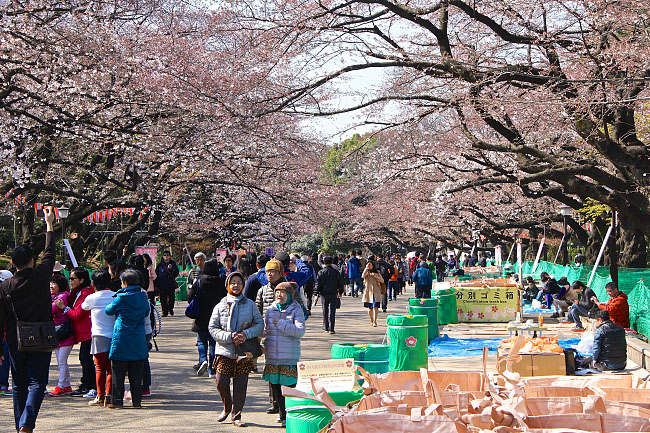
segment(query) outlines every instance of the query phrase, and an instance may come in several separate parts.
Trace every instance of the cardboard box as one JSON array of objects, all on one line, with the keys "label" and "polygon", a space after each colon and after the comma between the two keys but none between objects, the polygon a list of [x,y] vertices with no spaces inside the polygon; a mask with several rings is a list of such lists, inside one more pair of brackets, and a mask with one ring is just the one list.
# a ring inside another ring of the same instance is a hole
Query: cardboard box
[{"label": "cardboard box", "polygon": [[[521,361],[512,364],[512,371],[518,373],[523,377],[566,375],[566,370],[565,355],[558,353],[545,353],[541,354],[519,354],[522,358]],[[501,363],[496,365],[499,372],[505,371],[505,363]],[[497,358],[497,363],[508,354],[499,351]]]}]

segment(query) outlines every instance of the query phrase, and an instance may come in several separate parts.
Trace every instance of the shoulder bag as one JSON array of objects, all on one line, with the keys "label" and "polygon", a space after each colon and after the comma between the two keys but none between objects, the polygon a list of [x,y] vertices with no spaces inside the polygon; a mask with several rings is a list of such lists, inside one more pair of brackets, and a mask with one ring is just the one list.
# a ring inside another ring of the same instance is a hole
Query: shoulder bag
[{"label": "shoulder bag", "polygon": [[42,322],[28,322],[19,320],[16,314],[13,302],[10,294],[6,294],[6,297],[13,314],[16,320],[16,325],[18,346],[18,350],[22,352],[50,352],[58,347],[59,341],[53,320]]},{"label": "shoulder bag", "polygon": [[186,308],[185,315],[189,318],[193,319],[197,319],[199,315],[199,307],[200,285],[200,281],[198,278],[196,282],[197,287],[196,291],[192,299]]}]

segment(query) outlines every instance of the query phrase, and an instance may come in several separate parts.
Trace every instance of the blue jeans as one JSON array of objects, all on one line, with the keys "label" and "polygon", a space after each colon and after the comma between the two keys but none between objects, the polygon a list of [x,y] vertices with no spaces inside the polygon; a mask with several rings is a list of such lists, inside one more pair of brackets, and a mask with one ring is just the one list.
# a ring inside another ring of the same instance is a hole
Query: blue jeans
[{"label": "blue jeans", "polygon": [[350,282],[351,296],[357,296],[361,288],[361,278],[350,278]]},{"label": "blue jeans", "polygon": [[4,360],[0,366],[0,388],[9,388],[9,374],[11,361],[11,357],[9,351],[9,347],[6,341],[3,341],[2,353],[4,358]]},{"label": "blue jeans", "polygon": [[575,323],[576,327],[582,328],[582,323],[580,319],[580,315],[581,316],[587,317],[588,313],[584,307],[579,305],[573,305],[567,314],[567,319]]},{"label": "blue jeans", "polygon": [[388,298],[391,299],[396,299],[399,291],[399,282],[397,281],[388,281]]},{"label": "blue jeans", "polygon": [[[212,366],[214,361],[215,355],[215,347],[216,343],[208,331],[201,331],[197,333],[197,344],[199,356],[199,362],[202,363],[206,360],[208,362],[209,370],[211,374],[215,374]],[[208,357],[208,350],[209,352],[209,360]]]},{"label": "blue jeans", "polygon": [[16,430],[22,427],[32,430],[34,429],[36,420],[44,395],[48,382],[48,376],[52,353],[50,352],[22,352],[18,351],[17,343],[9,346],[12,362],[13,396],[14,413]]}]

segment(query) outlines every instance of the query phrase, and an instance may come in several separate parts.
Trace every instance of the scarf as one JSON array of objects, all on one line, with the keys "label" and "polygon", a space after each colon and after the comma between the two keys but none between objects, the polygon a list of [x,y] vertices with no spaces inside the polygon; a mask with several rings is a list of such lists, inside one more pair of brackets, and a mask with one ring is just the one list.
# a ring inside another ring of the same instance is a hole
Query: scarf
[{"label": "scarf", "polygon": [[292,302],[292,298],[290,294],[288,292],[287,295],[287,301],[283,304],[277,303],[278,308],[281,312],[286,311],[286,310],[291,302]]},{"label": "scarf", "polygon": [[226,294],[226,301],[228,306],[229,316],[229,320],[230,330],[233,332],[240,332],[240,330],[235,328],[238,322],[239,309],[233,308],[237,303],[243,299],[243,293],[238,296],[234,296],[230,294]]}]

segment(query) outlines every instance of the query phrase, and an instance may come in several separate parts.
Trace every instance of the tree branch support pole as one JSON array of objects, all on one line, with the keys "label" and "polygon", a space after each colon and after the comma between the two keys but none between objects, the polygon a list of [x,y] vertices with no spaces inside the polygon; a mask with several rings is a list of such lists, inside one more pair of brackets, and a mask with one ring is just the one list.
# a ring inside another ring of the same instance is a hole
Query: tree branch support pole
[{"label": "tree branch support pole", "polygon": [[[599,266],[609,239],[612,233],[616,219],[613,215],[612,219],[612,223],[609,228],[603,241],[603,245],[602,245],[595,263],[588,281],[587,287],[590,287],[593,280],[595,276],[598,266]],[[610,271],[611,274],[611,268]]]},{"label": "tree branch support pole", "polygon": [[610,256],[610,275],[613,281],[618,288],[618,249],[617,240],[619,236],[618,218],[618,214],[615,210],[612,215],[612,219],[613,231],[612,229],[613,238],[609,246]]}]

